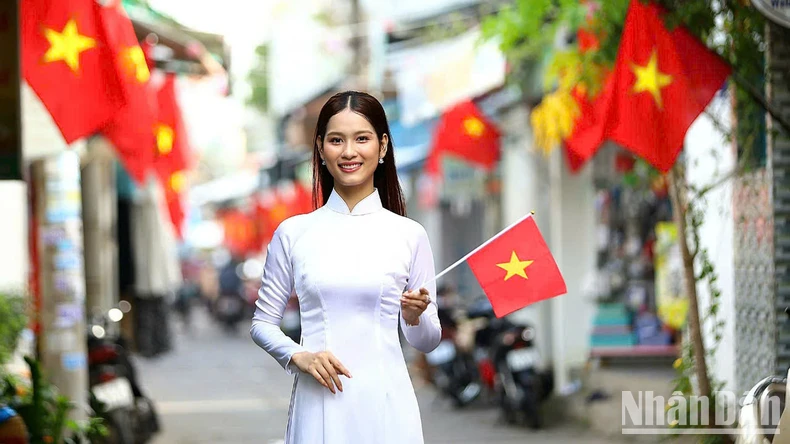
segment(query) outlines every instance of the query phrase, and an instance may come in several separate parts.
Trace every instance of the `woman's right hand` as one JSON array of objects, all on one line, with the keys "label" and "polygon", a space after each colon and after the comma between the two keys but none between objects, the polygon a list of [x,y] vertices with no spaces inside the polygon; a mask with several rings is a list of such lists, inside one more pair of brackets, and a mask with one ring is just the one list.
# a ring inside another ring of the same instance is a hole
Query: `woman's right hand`
[{"label": "woman's right hand", "polygon": [[350,373],[336,357],[331,352],[325,351],[316,353],[306,352],[300,352],[293,355],[291,360],[301,372],[312,375],[320,384],[327,388],[335,395],[335,386],[342,392],[343,390],[342,383],[339,377],[341,375],[351,378]]}]

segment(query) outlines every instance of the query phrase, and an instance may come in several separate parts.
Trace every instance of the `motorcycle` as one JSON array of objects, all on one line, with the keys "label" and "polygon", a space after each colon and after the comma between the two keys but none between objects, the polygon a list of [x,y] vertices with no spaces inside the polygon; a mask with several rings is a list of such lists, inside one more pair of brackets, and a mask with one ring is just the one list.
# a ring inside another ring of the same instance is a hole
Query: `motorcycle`
[{"label": "motorcycle", "polygon": [[94,317],[90,320],[88,328],[88,361],[90,396],[90,405],[105,421],[110,435],[103,439],[108,444],[145,444],[161,429],[153,403],[142,391],[137,375],[136,369],[131,359],[127,342],[119,332],[118,323],[123,317],[124,312],[119,308],[113,308],[108,313]]},{"label": "motorcycle", "polygon": [[505,420],[511,424],[516,424],[520,415],[535,430],[543,425],[540,410],[541,403],[546,400],[553,391],[553,376],[551,372],[542,370],[543,365],[540,353],[534,343],[535,329],[528,325],[510,325],[495,338],[491,353],[491,357],[496,373],[496,392]]},{"label": "motorcycle", "polygon": [[456,407],[462,407],[468,405],[478,397],[482,390],[475,360],[471,354],[460,349],[456,342],[457,327],[451,315],[446,309],[439,307],[438,312],[442,327],[442,335],[439,345],[431,352],[426,355],[426,361],[432,369],[431,373],[432,381],[441,392],[451,398]]}]

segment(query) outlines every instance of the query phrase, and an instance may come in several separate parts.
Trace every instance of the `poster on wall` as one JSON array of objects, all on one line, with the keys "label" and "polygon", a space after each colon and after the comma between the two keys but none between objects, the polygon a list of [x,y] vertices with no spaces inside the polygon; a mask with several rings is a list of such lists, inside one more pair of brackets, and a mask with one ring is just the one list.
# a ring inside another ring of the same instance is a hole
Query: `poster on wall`
[{"label": "poster on wall", "polygon": [[656,238],[656,244],[654,249],[655,287],[656,304],[659,318],[666,326],[678,330],[684,326],[689,304],[685,289],[685,282],[682,258],[678,242],[678,233],[676,225],[672,222],[660,222],[655,226]]}]

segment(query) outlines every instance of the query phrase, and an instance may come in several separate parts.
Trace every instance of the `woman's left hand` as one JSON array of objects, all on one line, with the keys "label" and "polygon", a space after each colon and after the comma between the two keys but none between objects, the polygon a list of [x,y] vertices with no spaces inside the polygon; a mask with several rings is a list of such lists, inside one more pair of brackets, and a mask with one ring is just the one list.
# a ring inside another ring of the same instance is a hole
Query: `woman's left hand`
[{"label": "woman's left hand", "polygon": [[419,317],[427,308],[430,304],[431,300],[429,291],[423,287],[418,290],[408,291],[404,292],[401,298],[401,309],[402,315],[407,324],[407,325],[414,326],[419,325]]}]

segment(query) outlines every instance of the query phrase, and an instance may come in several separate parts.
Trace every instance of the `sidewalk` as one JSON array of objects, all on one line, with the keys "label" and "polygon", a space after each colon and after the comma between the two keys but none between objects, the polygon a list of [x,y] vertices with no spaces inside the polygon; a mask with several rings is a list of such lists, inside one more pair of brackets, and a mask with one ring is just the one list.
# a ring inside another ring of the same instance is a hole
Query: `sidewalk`
[{"label": "sidewalk", "polygon": [[[288,411],[292,379],[267,355],[251,341],[245,328],[240,327],[236,335],[227,335],[211,322],[206,313],[198,309],[195,313],[193,329],[189,335],[182,331],[180,324],[174,325],[175,347],[171,353],[156,359],[138,358],[143,388],[155,400],[164,430],[152,444],[257,444],[282,442]],[[426,443],[498,444],[548,443],[613,444],[622,441],[603,438],[575,425],[557,422],[559,418],[546,418],[547,429],[538,431],[505,425],[498,420],[499,414],[496,409],[483,405],[456,410],[430,387],[415,381],[415,387],[422,416]]]}]

